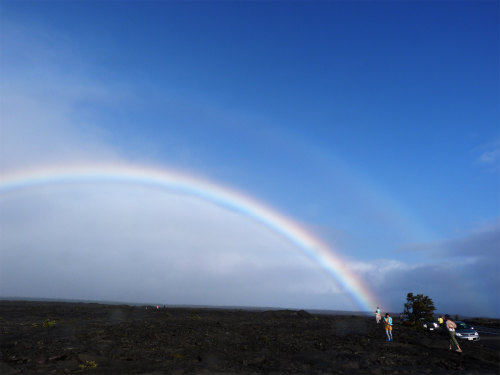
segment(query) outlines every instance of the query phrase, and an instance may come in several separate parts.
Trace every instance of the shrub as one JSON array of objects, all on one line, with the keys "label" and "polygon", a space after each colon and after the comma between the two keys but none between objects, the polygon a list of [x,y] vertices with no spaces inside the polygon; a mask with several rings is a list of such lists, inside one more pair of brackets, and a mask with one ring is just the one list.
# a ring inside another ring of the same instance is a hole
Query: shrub
[{"label": "shrub", "polygon": [[404,305],[404,312],[403,312],[405,320],[411,325],[416,326],[420,326],[420,322],[423,318],[423,320],[429,321],[433,320],[433,316],[435,309],[432,299],[427,296],[422,295],[424,294],[413,295],[413,293],[407,293],[407,301]]}]

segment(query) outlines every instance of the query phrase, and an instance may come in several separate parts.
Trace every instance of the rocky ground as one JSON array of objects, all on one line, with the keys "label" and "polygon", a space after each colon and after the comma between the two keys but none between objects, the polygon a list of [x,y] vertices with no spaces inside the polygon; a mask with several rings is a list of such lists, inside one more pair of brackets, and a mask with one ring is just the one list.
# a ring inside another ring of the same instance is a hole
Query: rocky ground
[{"label": "rocky ground", "polygon": [[[19,373],[73,373],[116,374],[138,373],[145,374],[200,374],[207,373],[232,374],[498,374],[500,370],[500,339],[498,335],[484,336],[477,342],[460,342],[464,353],[449,351],[447,337],[435,332],[418,331],[402,325],[395,319],[394,342],[385,342],[385,330],[370,317],[310,314],[304,311],[255,311],[208,309],[162,308],[94,304],[0,301],[0,373],[5,375]],[[499,320],[484,320],[480,322],[498,328]]]}]

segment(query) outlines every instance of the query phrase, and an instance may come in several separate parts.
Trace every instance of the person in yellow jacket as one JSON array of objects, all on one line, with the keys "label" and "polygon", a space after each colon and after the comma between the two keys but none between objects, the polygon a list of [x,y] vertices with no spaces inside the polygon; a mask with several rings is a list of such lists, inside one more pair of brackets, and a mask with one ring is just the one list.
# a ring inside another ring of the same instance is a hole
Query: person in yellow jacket
[{"label": "person in yellow jacket", "polygon": [[393,341],[392,330],[392,317],[390,317],[389,313],[386,313],[384,320],[384,322],[386,334],[388,338],[386,341],[388,342],[392,342]]}]

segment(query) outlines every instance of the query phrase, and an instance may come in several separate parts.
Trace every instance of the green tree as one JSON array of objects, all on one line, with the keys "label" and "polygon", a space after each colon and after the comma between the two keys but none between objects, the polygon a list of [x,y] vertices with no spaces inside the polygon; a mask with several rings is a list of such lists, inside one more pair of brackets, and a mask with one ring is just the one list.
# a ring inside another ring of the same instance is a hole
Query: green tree
[{"label": "green tree", "polygon": [[435,309],[434,303],[430,297],[419,294],[415,295],[412,293],[407,293],[407,301],[404,305],[404,310],[403,314],[405,319],[415,325],[422,319],[427,320],[433,320],[433,316]]}]

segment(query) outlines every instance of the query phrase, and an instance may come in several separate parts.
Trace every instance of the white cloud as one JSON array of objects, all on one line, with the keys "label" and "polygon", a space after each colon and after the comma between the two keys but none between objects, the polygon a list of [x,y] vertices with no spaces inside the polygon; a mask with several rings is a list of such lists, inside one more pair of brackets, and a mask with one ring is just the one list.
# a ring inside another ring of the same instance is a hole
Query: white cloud
[{"label": "white cloud", "polygon": [[477,150],[480,154],[477,159],[480,164],[486,166],[493,166],[498,169],[500,162],[500,139],[495,142],[491,142],[477,148]]},{"label": "white cloud", "polygon": [[[2,258],[0,295],[36,296],[136,301],[158,301],[162,303],[216,304],[246,305],[279,304],[300,306],[302,302],[294,299],[309,294],[332,296],[335,291],[335,283],[327,277],[292,244],[253,220],[192,197],[131,186],[97,184],[88,186],[57,186],[33,189],[8,195],[0,199],[1,258]],[[343,310],[352,307],[344,295]],[[330,298],[317,307],[333,306]]]},{"label": "white cloud", "polygon": [[480,163],[488,164],[497,163],[500,159],[500,150],[496,149],[497,150],[492,150],[484,152],[479,158]]}]

